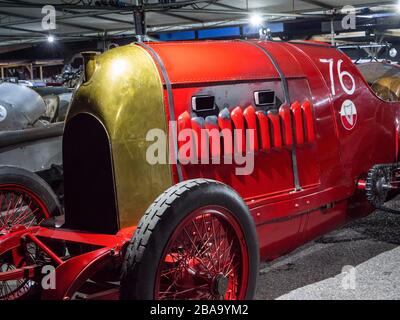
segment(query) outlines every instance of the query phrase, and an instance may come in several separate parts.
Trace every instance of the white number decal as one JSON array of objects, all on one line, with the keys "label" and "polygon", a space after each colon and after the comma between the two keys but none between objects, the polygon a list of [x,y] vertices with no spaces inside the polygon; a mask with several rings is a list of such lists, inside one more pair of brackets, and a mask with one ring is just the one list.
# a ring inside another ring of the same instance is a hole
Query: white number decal
[{"label": "white number decal", "polygon": [[[337,68],[338,70],[339,80],[341,84],[342,88],[348,95],[352,95],[355,91],[355,81],[352,75],[347,71],[341,71],[341,67],[343,62],[344,61],[340,59],[338,62]],[[349,77],[352,83],[351,87],[349,90],[344,83],[344,78],[345,76]]]},{"label": "white number decal", "polygon": [[[355,81],[354,77],[347,71],[343,71],[341,70],[343,61],[341,58],[337,63],[337,72],[339,80],[340,83],[343,90],[346,94],[350,95],[354,94],[356,88]],[[336,91],[334,77],[334,59],[320,59],[321,64],[322,63],[329,63],[331,90],[333,95],[336,95]],[[345,77],[348,77],[351,81],[352,83],[351,88],[346,87],[344,80]]]},{"label": "white number decal", "polygon": [[329,63],[330,77],[331,86],[331,90],[333,95],[336,95],[334,79],[334,74],[333,70],[334,60],[332,59],[320,59],[320,62],[325,63]]}]

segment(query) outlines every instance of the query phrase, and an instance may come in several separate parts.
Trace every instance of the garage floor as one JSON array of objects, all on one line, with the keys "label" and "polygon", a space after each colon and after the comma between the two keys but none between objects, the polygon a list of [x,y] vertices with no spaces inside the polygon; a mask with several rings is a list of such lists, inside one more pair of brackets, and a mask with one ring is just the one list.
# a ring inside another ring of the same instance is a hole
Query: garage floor
[{"label": "garage floor", "polygon": [[[261,266],[258,288],[256,298],[261,300],[270,299],[390,299],[400,299],[400,216],[377,211],[370,216],[354,222],[315,241],[302,247],[291,253],[270,263],[266,263]],[[400,207],[400,199],[398,198],[391,203],[391,207]]]}]

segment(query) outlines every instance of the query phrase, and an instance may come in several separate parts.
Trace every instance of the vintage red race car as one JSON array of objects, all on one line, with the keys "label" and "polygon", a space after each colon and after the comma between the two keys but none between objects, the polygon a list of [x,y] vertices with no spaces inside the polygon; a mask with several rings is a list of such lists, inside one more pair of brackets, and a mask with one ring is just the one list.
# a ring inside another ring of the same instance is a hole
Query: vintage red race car
[{"label": "vintage red race car", "polygon": [[374,207],[386,210],[385,201],[396,193],[398,182],[400,87],[397,67],[384,65],[393,72],[376,73],[367,81],[351,60],[338,49],[322,43],[304,42],[239,41],[136,43],[111,50],[101,55],[85,53],[86,62],[84,80],[75,94],[67,119],[63,139],[63,156],[65,199],[65,218],[52,192],[33,177],[25,177],[25,184],[16,183],[17,170],[0,176],[0,298],[9,300],[38,294],[43,299],[208,299],[249,299],[254,297],[260,260],[274,259],[354,218],[370,213]]}]

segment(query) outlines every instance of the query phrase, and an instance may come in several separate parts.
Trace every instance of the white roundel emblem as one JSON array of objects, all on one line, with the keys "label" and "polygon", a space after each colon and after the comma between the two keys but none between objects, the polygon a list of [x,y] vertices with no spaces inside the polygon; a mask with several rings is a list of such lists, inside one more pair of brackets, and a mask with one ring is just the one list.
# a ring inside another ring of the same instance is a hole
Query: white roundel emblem
[{"label": "white roundel emblem", "polygon": [[357,112],[355,104],[350,100],[345,100],[342,105],[340,113],[340,116],[342,124],[346,130],[351,130],[355,127],[357,120]]},{"label": "white roundel emblem", "polygon": [[7,111],[1,104],[0,107],[0,122],[1,122],[6,119],[7,115]]}]

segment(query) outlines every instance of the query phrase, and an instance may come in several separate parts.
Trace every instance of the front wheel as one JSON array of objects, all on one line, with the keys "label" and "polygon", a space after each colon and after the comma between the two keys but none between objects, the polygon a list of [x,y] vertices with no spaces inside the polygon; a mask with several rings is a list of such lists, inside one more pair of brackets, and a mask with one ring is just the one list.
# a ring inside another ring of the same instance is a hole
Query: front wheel
[{"label": "front wheel", "polygon": [[121,285],[121,299],[137,299],[182,300],[186,299],[203,300],[240,300],[253,298],[255,290],[258,271],[259,251],[255,225],[247,207],[239,195],[228,186],[212,180],[196,179],[177,184],[166,191],[152,204],[141,220],[128,248],[122,270]]}]

